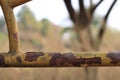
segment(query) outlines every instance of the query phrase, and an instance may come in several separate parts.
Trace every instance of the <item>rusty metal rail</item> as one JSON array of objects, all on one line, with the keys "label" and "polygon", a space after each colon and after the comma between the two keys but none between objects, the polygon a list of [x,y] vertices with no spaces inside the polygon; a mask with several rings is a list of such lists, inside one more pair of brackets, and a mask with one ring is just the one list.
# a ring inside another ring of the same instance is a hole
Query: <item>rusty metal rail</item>
[{"label": "rusty metal rail", "polygon": [[9,39],[9,52],[7,53],[0,53],[0,67],[81,67],[98,66],[120,66],[120,53],[114,52],[82,52],[68,53],[52,52],[53,53],[45,52],[32,52],[20,53],[19,48],[19,38],[17,25],[13,11],[14,7],[18,6],[26,2],[30,1],[32,0],[0,0],[0,4],[2,8],[5,18],[7,26]]},{"label": "rusty metal rail", "polygon": [[0,66],[3,67],[87,67],[96,66],[94,67],[100,66],[98,67],[103,66],[120,66],[120,53],[115,52],[111,52],[107,53],[101,52],[96,53],[92,52],[83,52],[67,53],[51,52],[52,53],[47,52],[43,53],[45,52],[25,52],[27,53],[22,53],[14,55],[10,55],[6,53],[2,54],[0,54]]}]

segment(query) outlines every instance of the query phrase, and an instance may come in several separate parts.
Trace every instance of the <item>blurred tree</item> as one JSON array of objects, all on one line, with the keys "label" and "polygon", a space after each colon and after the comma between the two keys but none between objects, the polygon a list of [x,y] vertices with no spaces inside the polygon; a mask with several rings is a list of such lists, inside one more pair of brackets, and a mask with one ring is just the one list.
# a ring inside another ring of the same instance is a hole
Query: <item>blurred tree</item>
[{"label": "blurred tree", "polygon": [[[97,8],[102,2],[104,0],[100,0],[97,4],[93,4],[92,0],[90,0],[90,4],[89,8],[86,8],[84,4],[84,0],[79,0],[79,11],[75,11],[73,7],[72,8],[72,4],[71,0],[64,0],[65,4],[69,14],[71,20],[74,24],[74,29],[77,35],[77,39],[78,39],[82,46],[82,51],[91,51],[98,50],[103,36],[106,28],[106,23],[109,15],[113,7],[117,0],[114,0],[108,11],[104,17],[101,24],[100,30],[98,32],[98,37],[97,35],[98,40],[97,38],[98,41],[94,41],[92,38],[91,31],[92,33],[91,28],[91,26],[89,25],[91,25],[94,13]],[[96,19],[94,19],[94,24],[97,24],[98,23]]]},{"label": "blurred tree", "polygon": [[[28,6],[23,6],[19,12],[17,16],[20,24],[22,25],[20,26],[23,26],[25,28],[29,28],[35,29],[36,26],[37,28],[35,16],[34,15],[31,10],[30,10]],[[33,27],[34,27],[35,28],[33,28]]]},{"label": "blurred tree", "polygon": [[45,37],[46,37],[48,32],[49,26],[50,24],[48,23],[50,23],[48,19],[42,19],[41,24],[40,32],[44,38]]},{"label": "blurred tree", "polygon": [[[106,23],[108,19],[108,17],[113,7],[117,0],[114,0],[112,4],[109,8],[108,11],[102,20],[101,25],[97,34],[99,34],[96,37],[96,39],[93,39],[92,31],[90,30],[92,30],[91,27],[92,22],[94,13],[95,11],[98,7],[104,0],[98,0],[100,1],[96,4],[93,4],[93,0],[89,0],[90,5],[89,8],[85,7],[84,2],[86,0],[79,0],[78,5],[79,3],[79,10],[77,11],[76,12],[74,8],[73,8],[71,0],[64,0],[64,2],[65,4],[70,17],[70,18],[74,25],[74,28],[73,29],[75,30],[77,37],[78,41],[81,43],[81,47],[80,45],[81,49],[80,50],[84,51],[88,51],[88,52],[92,51],[96,51],[99,50],[100,45],[105,31],[106,29]],[[89,76],[87,68],[86,69],[86,79],[84,80],[88,80],[91,79],[87,76]],[[94,75],[92,80],[96,80],[96,69],[94,72]],[[94,24],[97,24],[98,23],[96,19],[94,19]]]}]

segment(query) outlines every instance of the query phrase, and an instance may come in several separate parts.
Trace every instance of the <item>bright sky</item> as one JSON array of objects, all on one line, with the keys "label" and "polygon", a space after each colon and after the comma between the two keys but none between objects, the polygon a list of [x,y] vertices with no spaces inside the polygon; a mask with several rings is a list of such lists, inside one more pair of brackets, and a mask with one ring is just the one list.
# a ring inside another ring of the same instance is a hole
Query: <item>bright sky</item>
[{"label": "bright sky", "polygon": [[[68,14],[65,6],[63,2],[63,0],[34,0],[25,4],[26,6],[27,4],[34,13],[37,19],[37,20],[41,20],[43,18],[47,18],[55,24],[58,25],[65,26],[69,26],[73,23],[70,22]],[[120,30],[120,26],[119,28],[120,22],[120,0],[118,0],[111,13],[108,21],[108,25],[110,25],[110,26],[115,28],[116,29]],[[100,6],[96,11],[96,13],[102,16],[104,16],[111,3],[114,0],[104,0]],[[77,9],[78,9],[78,6],[77,1],[79,0],[72,0],[74,8]],[[14,12],[17,14],[18,10],[19,11],[21,7],[22,6],[15,8]],[[89,0],[85,0],[85,4],[89,5],[87,4],[90,2],[88,2]],[[93,0],[94,2],[94,3],[100,0]],[[2,13],[0,9],[0,11],[0,16]]]}]

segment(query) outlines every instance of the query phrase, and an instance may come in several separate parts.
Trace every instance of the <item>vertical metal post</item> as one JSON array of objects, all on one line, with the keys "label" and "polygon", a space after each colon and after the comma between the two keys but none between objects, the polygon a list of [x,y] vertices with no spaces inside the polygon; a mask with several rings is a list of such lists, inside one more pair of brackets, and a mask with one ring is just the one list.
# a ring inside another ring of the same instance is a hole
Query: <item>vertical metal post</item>
[{"label": "vertical metal post", "polygon": [[15,7],[31,0],[0,0],[0,3],[3,11],[7,26],[9,41],[9,53],[12,54],[17,54],[18,53],[20,48],[19,37],[18,29],[17,24],[13,11],[14,7]]}]

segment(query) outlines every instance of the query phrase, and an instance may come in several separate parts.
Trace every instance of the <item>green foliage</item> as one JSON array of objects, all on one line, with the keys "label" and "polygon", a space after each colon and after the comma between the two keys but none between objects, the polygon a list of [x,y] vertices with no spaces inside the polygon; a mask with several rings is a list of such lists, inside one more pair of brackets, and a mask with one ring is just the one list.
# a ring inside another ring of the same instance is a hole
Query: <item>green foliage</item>
[{"label": "green foliage", "polygon": [[49,24],[49,20],[45,18],[40,21],[47,24]]},{"label": "green foliage", "polygon": [[47,34],[49,27],[50,23],[48,19],[44,19],[40,22],[38,22],[35,18],[34,14],[32,12],[29,8],[28,6],[23,6],[17,16],[18,16],[19,24],[21,26],[25,29],[29,29],[37,31],[41,31],[39,32],[43,35],[41,36],[45,36],[43,37],[47,36]]},{"label": "green foliage", "polygon": [[46,19],[44,19],[40,22],[42,23],[41,26],[40,32],[44,38],[45,37],[46,37],[48,32],[49,26],[50,25],[48,20]]},{"label": "green foliage", "polygon": [[0,32],[0,42],[1,40],[4,41],[7,39],[7,34],[5,34],[2,32]]},{"label": "green foliage", "polygon": [[93,16],[92,25],[96,27],[101,27],[99,25],[101,24],[102,18],[101,16],[97,15],[96,14],[94,18]]},{"label": "green foliage", "polygon": [[67,27],[63,29],[60,34],[61,36],[65,34],[65,33],[69,33],[71,36],[71,38],[75,38],[76,39],[77,38],[77,34],[76,33],[72,27]]},{"label": "green foliage", "polygon": [[21,25],[25,28],[31,28],[36,26],[36,20],[34,15],[31,10],[30,10],[28,6],[23,6],[17,16]]},{"label": "green foliage", "polygon": [[31,39],[30,42],[34,45],[38,47],[39,49],[43,49],[43,44],[41,43],[42,42],[36,39]]},{"label": "green foliage", "polygon": [[66,34],[64,33],[71,32],[69,33],[73,32],[73,28],[69,27],[64,28],[61,32],[61,35]]},{"label": "green foliage", "polygon": [[4,34],[2,33],[0,33],[0,39],[4,38]]},{"label": "green foliage", "polygon": [[5,27],[4,29],[5,23],[5,21],[3,17],[0,17],[0,32],[4,32],[5,30],[4,31]]}]

